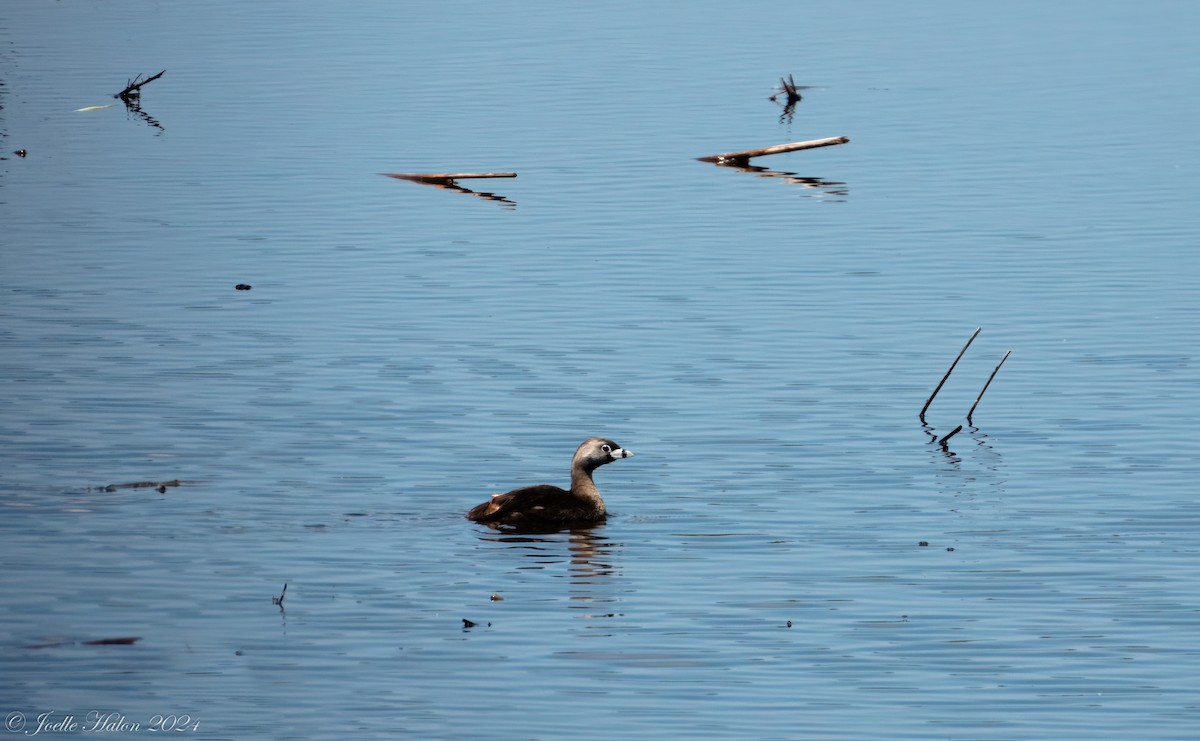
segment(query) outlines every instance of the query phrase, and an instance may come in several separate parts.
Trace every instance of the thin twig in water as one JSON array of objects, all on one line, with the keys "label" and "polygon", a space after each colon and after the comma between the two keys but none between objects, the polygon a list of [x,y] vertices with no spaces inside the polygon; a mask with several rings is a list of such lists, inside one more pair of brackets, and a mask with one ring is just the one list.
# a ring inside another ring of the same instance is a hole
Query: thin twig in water
[{"label": "thin twig in water", "polygon": [[968,423],[973,425],[972,416],[983,395],[1001,367],[1010,355],[1012,351],[1008,350],[993,371],[967,415]]},{"label": "thin twig in water", "polygon": [[959,361],[975,338],[980,332],[982,328],[977,328],[941,380],[923,407],[919,415],[922,422],[925,422],[925,414],[930,405],[945,383]]},{"label": "thin twig in water", "polygon": [[939,440],[939,444],[945,447],[949,439],[958,433],[963,429],[963,425],[958,425],[956,428]]},{"label": "thin twig in water", "polygon": [[284,608],[283,604],[286,593],[287,583],[285,583],[281,592],[280,596],[276,597],[272,597],[272,603],[279,606],[282,612]]}]

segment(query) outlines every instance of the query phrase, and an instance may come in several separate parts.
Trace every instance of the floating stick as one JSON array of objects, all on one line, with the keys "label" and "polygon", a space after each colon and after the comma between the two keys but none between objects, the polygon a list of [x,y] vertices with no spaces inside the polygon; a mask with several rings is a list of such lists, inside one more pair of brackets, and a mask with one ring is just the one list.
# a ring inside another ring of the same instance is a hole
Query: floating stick
[{"label": "floating stick", "polygon": [[393,177],[397,180],[414,180],[420,182],[441,182],[447,180],[463,180],[469,177],[516,177],[517,173],[379,173],[387,177]]},{"label": "floating stick", "polygon": [[1008,350],[993,371],[967,415],[968,423],[973,425],[972,416],[983,395],[1001,367],[1010,355],[1012,351]]},{"label": "floating stick", "polygon": [[945,383],[959,361],[975,338],[980,332],[982,328],[977,328],[941,380],[931,395],[926,402],[919,415],[922,422],[925,422],[925,414],[930,405]]},{"label": "floating stick", "polygon": [[821,147],[844,144],[850,141],[848,137],[842,136],[772,146],[756,149],[697,158],[701,161],[717,163],[721,163],[745,161],[752,157],[762,156]]}]

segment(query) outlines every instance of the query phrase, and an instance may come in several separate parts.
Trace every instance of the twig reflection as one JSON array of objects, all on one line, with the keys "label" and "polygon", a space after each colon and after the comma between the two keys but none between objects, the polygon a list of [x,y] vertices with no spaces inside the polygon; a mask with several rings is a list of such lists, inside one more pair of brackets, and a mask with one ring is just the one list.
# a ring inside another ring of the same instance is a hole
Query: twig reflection
[{"label": "twig reflection", "polygon": [[507,209],[514,209],[517,205],[515,201],[495,193],[480,191],[474,191],[462,186],[454,178],[440,178],[431,176],[419,177],[395,174],[383,173],[386,177],[414,182],[454,191],[501,203]]},{"label": "twig reflection", "polygon": [[148,125],[161,131],[165,130],[163,126],[153,117],[146,113],[142,108],[140,103],[136,97],[132,98],[122,98],[128,113],[132,113],[135,117],[140,119]]},{"label": "twig reflection", "polygon": [[830,201],[844,201],[849,194],[849,190],[845,182],[826,180],[821,178],[800,176],[798,173],[772,170],[767,167],[735,162],[713,162],[720,167],[727,167],[755,174],[761,178],[780,178],[786,183],[820,191],[816,197],[836,196]]}]

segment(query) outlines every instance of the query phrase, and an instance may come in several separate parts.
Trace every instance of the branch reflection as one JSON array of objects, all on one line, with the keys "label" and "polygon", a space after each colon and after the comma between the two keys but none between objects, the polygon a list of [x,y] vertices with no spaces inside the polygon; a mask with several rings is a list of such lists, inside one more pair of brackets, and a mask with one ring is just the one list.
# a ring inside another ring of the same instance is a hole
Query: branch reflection
[{"label": "branch reflection", "polygon": [[515,209],[516,202],[508,198],[491,192],[475,191],[462,186],[454,178],[441,178],[434,176],[418,176],[383,173],[386,177],[427,185],[458,192],[501,203],[503,207],[510,210]]},{"label": "branch reflection", "polygon": [[849,190],[845,182],[827,180],[822,178],[801,176],[794,172],[772,170],[768,168],[741,162],[731,161],[713,163],[720,167],[727,167],[755,174],[760,177],[782,179],[785,183],[819,191],[809,196],[837,202],[843,202],[849,194]]},{"label": "branch reflection", "polygon": [[160,132],[165,130],[163,126],[153,117],[146,113],[142,108],[137,98],[124,98],[123,101],[125,105],[127,112],[132,114],[150,126],[159,130]]}]

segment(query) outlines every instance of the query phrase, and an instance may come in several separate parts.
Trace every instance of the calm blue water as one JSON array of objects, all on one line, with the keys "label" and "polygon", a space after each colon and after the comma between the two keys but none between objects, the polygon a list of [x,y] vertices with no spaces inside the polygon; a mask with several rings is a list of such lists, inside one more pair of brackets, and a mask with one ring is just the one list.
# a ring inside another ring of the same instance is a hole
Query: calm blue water
[{"label": "calm blue water", "polygon": [[[1185,3],[829,4],[450,3],[16,2],[0,13],[0,707],[15,737],[72,714],[117,713],[128,724],[107,737],[145,737],[155,714],[199,721],[182,736],[209,738],[713,738],[1192,739],[1200,722],[1200,509],[1195,497],[1198,309],[1196,8]],[[595,530],[535,537],[498,535],[461,518],[493,492],[533,483],[565,484],[571,450],[591,434],[610,436],[638,454],[597,473],[612,516]],[[712,166],[696,156],[844,134],[851,144],[754,160],[784,177]],[[462,182],[501,201],[380,177],[379,172],[518,171],[517,179]],[[111,98],[131,76],[167,71],[143,90],[140,115]],[[783,74],[810,88],[791,115],[768,99]],[[967,427],[943,447],[930,442],[960,425],[997,361],[1013,350]],[[982,330],[920,424],[918,410],[976,326]],[[178,479],[182,487],[103,489],[110,484]],[[85,641],[128,636],[136,645],[87,645]]]}]

